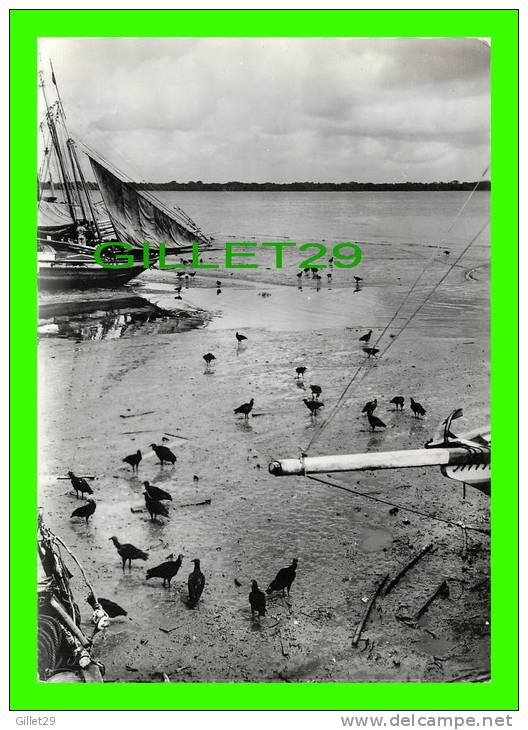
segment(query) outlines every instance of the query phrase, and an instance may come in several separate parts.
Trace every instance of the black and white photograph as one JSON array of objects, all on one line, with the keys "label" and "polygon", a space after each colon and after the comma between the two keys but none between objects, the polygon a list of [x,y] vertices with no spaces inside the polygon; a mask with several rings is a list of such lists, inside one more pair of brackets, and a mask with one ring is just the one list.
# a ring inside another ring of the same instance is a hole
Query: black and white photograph
[{"label": "black and white photograph", "polygon": [[487,38],[131,37],[41,37],[38,48],[38,550],[38,674],[40,682],[180,683],[485,682],[491,679],[490,658],[490,138],[490,42]]}]

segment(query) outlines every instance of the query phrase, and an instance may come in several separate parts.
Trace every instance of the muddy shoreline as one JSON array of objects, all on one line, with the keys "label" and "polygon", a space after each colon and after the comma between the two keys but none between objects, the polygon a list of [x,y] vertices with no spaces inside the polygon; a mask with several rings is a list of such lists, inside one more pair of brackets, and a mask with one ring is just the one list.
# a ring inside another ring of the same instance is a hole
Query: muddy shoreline
[{"label": "muddy shoreline", "polygon": [[[471,488],[462,500],[462,487],[431,468],[335,475],[332,480],[401,506],[395,513],[383,504],[335,490],[301,477],[276,478],[267,473],[270,459],[297,455],[313,435],[313,424],[302,400],[307,393],[294,376],[297,364],[308,367],[304,385],[320,383],[326,408],[330,411],[362,357],[358,336],[370,327],[379,332],[415,275],[405,251],[374,255],[362,289],[355,293],[349,272],[332,272],[332,282],[306,280],[300,292],[291,261],[279,274],[265,269],[254,274],[199,272],[175,301],[175,277],[152,271],[118,292],[105,294],[116,306],[104,309],[100,293],[82,295],[85,311],[74,315],[60,295],[43,298],[45,325],[80,318],[71,332],[47,330],[40,339],[40,467],[39,500],[46,522],[78,556],[101,596],[115,600],[130,613],[95,638],[96,654],[106,666],[106,682],[158,682],[163,671],[173,682],[222,681],[451,681],[489,671],[489,537],[471,531],[468,556],[463,559],[461,529],[405,512],[406,505],[443,519],[488,527],[489,499]],[[350,392],[337,416],[313,446],[313,454],[420,448],[451,408],[464,407],[460,430],[486,422],[488,406],[487,284],[477,268],[487,265],[480,250],[465,265],[454,270],[450,285]],[[289,600],[273,595],[260,628],[251,622],[248,597],[252,577],[263,587],[295,556],[300,564]],[[350,641],[379,578],[387,572],[392,574],[430,541],[435,547],[374,610],[357,648]],[[88,525],[68,518],[78,504],[66,481],[56,479],[70,470],[97,476],[92,483],[98,510]],[[151,524],[143,508],[142,481],[146,479],[171,493],[170,519]],[[175,467],[160,467],[152,456],[143,459],[137,478],[120,460],[139,448],[146,457],[165,436],[178,457]],[[160,563],[170,552],[186,556],[170,590],[144,578],[146,569]],[[194,557],[200,557],[207,582],[202,601],[195,611],[185,607],[186,581]],[[149,551],[149,560],[123,572],[110,535]],[[392,410],[389,399],[397,394],[417,397],[428,409],[423,421]],[[400,619],[420,606],[443,579],[448,579],[450,597],[437,599],[414,627]],[[387,430],[370,434],[360,407],[374,396]],[[144,319],[126,320],[137,312],[119,306],[116,300],[125,297],[147,300]],[[75,573],[74,584],[86,628],[91,634],[89,606],[80,600],[87,592]],[[254,396],[255,409],[247,424],[232,409]],[[418,297],[446,264],[435,260]],[[202,355],[210,350],[217,358],[211,372],[205,371]],[[247,334],[247,344],[237,348],[234,330]],[[97,311],[106,311],[107,328],[102,327]],[[183,506],[211,499],[210,505]]]}]

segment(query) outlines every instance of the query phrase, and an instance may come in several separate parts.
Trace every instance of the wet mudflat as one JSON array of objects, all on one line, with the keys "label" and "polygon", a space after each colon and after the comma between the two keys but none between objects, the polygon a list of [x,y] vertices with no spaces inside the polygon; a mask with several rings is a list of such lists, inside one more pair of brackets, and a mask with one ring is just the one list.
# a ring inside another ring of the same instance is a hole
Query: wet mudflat
[{"label": "wet mudflat", "polygon": [[[463,559],[461,528],[406,512],[405,505],[444,519],[487,527],[489,500],[472,488],[462,500],[462,485],[444,478],[436,468],[333,475],[329,480],[401,506],[397,511],[382,503],[344,493],[302,477],[272,477],[266,469],[271,458],[297,456],[314,434],[314,423],[303,403],[313,382],[323,387],[321,422],[332,408],[364,355],[357,338],[370,328],[379,333],[404,297],[421,266],[408,248],[366,247],[369,264],[353,272],[332,270],[331,281],[304,277],[299,288],[293,258],[280,273],[270,263],[254,272],[203,271],[183,284],[180,296],[172,272],[148,272],[133,284],[109,295],[114,304],[71,315],[63,306],[79,298],[75,293],[47,298],[46,324],[55,317],[77,317],[74,336],[54,336],[53,330],[40,340],[40,501],[46,522],[76,553],[101,596],[115,600],[130,613],[96,637],[97,656],[106,664],[106,681],[159,681],[162,671],[173,681],[447,681],[488,670],[488,537],[470,531],[468,555]],[[349,391],[340,411],[312,446],[310,454],[363,452],[421,447],[452,408],[464,408],[460,431],[485,423],[488,416],[487,251],[480,248],[452,272],[445,285],[390,348]],[[260,627],[252,623],[247,597],[253,577],[263,589],[294,556],[300,563],[290,597],[272,596]],[[377,602],[357,648],[351,639],[377,583],[432,540],[435,547],[388,596]],[[56,478],[69,470],[97,477],[91,482],[98,509],[88,525],[68,518],[78,504],[68,482]],[[109,336],[92,336],[84,320],[111,310],[116,317],[148,312],[152,316]],[[171,492],[170,518],[152,524],[144,508],[143,479]],[[397,334],[407,316],[448,266],[439,254],[389,333]],[[145,581],[146,569],[181,551],[186,557],[169,590],[158,580]],[[207,580],[201,603],[194,611],[186,608],[186,581],[197,556]],[[149,552],[149,559],[123,571],[111,535]],[[371,433],[360,408],[375,396],[387,430]],[[448,579],[450,596],[437,599],[415,625],[407,621],[444,579]],[[178,457],[176,465],[160,467],[149,445],[165,438]],[[120,459],[140,448],[144,456],[136,477]],[[412,418],[407,405],[411,394],[428,409],[424,420]],[[232,409],[253,397],[256,405],[247,423]],[[395,395],[405,395],[407,406],[401,414],[388,402]],[[217,357],[209,373],[201,356],[210,350]],[[73,569],[76,594],[80,599],[88,593]],[[181,330],[169,323],[191,318],[194,325]],[[296,365],[308,367],[304,381],[295,379]],[[85,603],[80,607],[88,630],[91,611]],[[243,331],[249,340],[238,346],[234,330]],[[364,277],[358,288],[352,275]]]}]

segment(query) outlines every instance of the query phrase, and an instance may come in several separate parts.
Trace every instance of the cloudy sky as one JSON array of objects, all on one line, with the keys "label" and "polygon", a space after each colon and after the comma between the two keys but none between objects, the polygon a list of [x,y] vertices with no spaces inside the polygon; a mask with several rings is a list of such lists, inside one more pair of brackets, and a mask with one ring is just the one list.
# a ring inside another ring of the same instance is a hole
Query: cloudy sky
[{"label": "cloudy sky", "polygon": [[190,38],[41,39],[40,48],[45,69],[51,55],[71,131],[136,179],[155,181],[179,180],[226,181],[390,181],[477,180],[489,161],[489,48],[483,41],[467,39],[430,39]]}]

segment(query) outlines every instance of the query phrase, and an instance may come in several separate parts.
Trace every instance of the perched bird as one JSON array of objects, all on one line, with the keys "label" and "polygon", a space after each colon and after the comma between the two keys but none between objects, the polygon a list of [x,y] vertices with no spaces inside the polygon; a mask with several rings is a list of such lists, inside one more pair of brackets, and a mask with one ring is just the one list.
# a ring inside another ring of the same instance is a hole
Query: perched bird
[{"label": "perched bird", "polygon": [[196,274],[196,272],[194,271],[190,272],[189,271],[189,275],[191,278],[195,278],[194,277]]},{"label": "perched bird", "polygon": [[137,453],[126,456],[122,461],[128,464],[132,467],[132,471],[134,472],[138,471],[139,465],[142,459],[142,455],[140,450],[138,448]]},{"label": "perched bird", "polygon": [[[147,570],[146,577],[147,581],[151,578],[163,578],[163,586],[167,585],[170,589],[171,580],[178,572],[181,566],[184,555],[179,554],[177,560],[169,560],[151,569]],[[170,558],[173,558],[171,554]]]},{"label": "perched bird", "polygon": [[216,283],[216,285],[218,288],[221,287],[221,281],[217,280]]},{"label": "perched bird", "polygon": [[296,377],[299,378],[304,378],[304,375],[307,369],[305,366],[300,366],[296,368]]},{"label": "perched bird", "polygon": [[234,583],[237,587],[241,587],[242,585],[242,583],[236,578],[234,579]]},{"label": "perched bird", "polygon": [[81,496],[84,496],[84,493],[93,494],[93,491],[86,480],[84,478],[78,477],[71,471],[69,471],[68,474],[73,487],[76,493],[76,499],[81,491]]},{"label": "perched bird", "polygon": [[257,580],[252,580],[251,585],[251,591],[249,595],[249,602],[251,607],[252,619],[254,619],[255,612],[257,613],[260,621],[260,617],[266,615],[266,597],[263,591],[258,588]]},{"label": "perched bird", "polygon": [[310,385],[310,389],[314,398],[318,399],[322,392],[322,390],[321,386],[317,385]]},{"label": "perched bird", "polygon": [[327,279],[331,279],[332,277],[332,273],[328,272],[327,275]]},{"label": "perched bird", "polygon": [[71,518],[76,517],[85,518],[87,525],[89,519],[94,513],[96,509],[96,503],[93,499],[89,499],[86,504],[74,510],[71,515]]},{"label": "perched bird", "polygon": [[355,276],[353,277],[356,282],[357,283],[361,282],[363,280],[362,277]]},{"label": "perched bird", "polygon": [[415,417],[424,416],[425,416],[426,412],[426,411],[420,403],[416,401],[411,397],[410,400],[410,406],[413,413]]},{"label": "perched bird", "polygon": [[296,274],[296,276],[298,279],[302,278],[303,273],[304,272],[300,271]]},{"label": "perched bird", "polygon": [[369,332],[361,336],[359,339],[362,342],[368,343],[369,342],[373,332],[373,330],[369,330]]},{"label": "perched bird", "polygon": [[252,399],[247,403],[245,403],[234,409],[234,414],[244,414],[245,420],[248,420],[249,414],[253,408],[254,402],[254,398],[250,398]]},{"label": "perched bird", "polygon": [[193,608],[197,605],[205,586],[205,577],[200,568],[200,560],[195,558],[192,562],[194,563],[194,569],[188,578],[188,589],[189,599],[188,604],[190,608]]},{"label": "perched bird", "polygon": [[205,354],[204,353],[203,358],[206,363],[206,367],[209,369],[211,364],[213,360],[216,360],[216,357],[211,353],[209,352]]},{"label": "perched bird", "polygon": [[444,254],[446,255],[450,255],[450,251],[448,250],[444,250]]},{"label": "perched bird", "polygon": [[374,356],[375,356],[379,353],[379,349],[377,348],[371,347],[373,348],[364,347],[363,350],[369,357]]},{"label": "perched bird", "polygon": [[151,499],[158,500],[168,500],[172,501],[171,495],[167,492],[155,486],[151,485],[147,480],[143,482],[145,489]]},{"label": "perched bird", "polygon": [[325,406],[323,402],[317,400],[313,400],[303,399],[303,401],[306,406],[310,411],[312,417],[316,417],[318,409]]},{"label": "perched bird", "polygon": [[328,261],[329,264],[332,264],[334,260],[334,257],[333,256],[329,258]]},{"label": "perched bird", "polygon": [[167,517],[169,517],[169,513],[166,507],[162,503],[162,502],[151,498],[146,490],[143,494],[145,498],[145,502],[147,510],[150,515],[151,521],[157,521],[157,516],[160,515]]},{"label": "perched bird", "polygon": [[241,334],[237,331],[235,335],[235,336],[237,340],[239,344],[240,343],[245,340],[247,340],[247,338],[245,335]]},{"label": "perched bird", "polygon": [[386,428],[386,424],[370,412],[367,413],[369,423],[373,432],[374,432],[376,427],[381,428]]},{"label": "perched bird", "polygon": [[160,461],[161,465],[163,466],[165,462],[174,465],[177,459],[175,455],[169,448],[162,445],[150,444],[151,448],[153,449],[157,456]]},{"label": "perched bird", "polygon": [[284,596],[286,588],[289,596],[291,586],[296,576],[296,572],[298,561],[295,557],[290,566],[280,569],[275,578],[269,585],[265,592],[270,595],[272,592],[281,590]]},{"label": "perched bird", "polygon": [[377,406],[377,399],[373,400],[368,402],[363,406],[362,413],[373,413]]},{"label": "perched bird", "polygon": [[129,569],[131,569],[131,561],[139,559],[146,561],[149,554],[137,548],[131,544],[121,544],[115,535],[108,539],[110,539],[114,544],[122,560],[122,568],[124,572],[126,562],[128,561],[129,565]]},{"label": "perched bird", "polygon": [[[98,597],[97,601],[101,607],[107,614],[111,618],[115,618],[121,616],[127,616],[128,612],[116,603],[108,599]],[[95,598],[91,592],[86,598],[86,600],[91,607],[95,610],[96,603]]]},{"label": "perched bird", "polygon": [[403,410],[404,404],[404,397],[400,396],[396,396],[390,400],[391,403],[395,404],[396,408],[396,410]]}]

